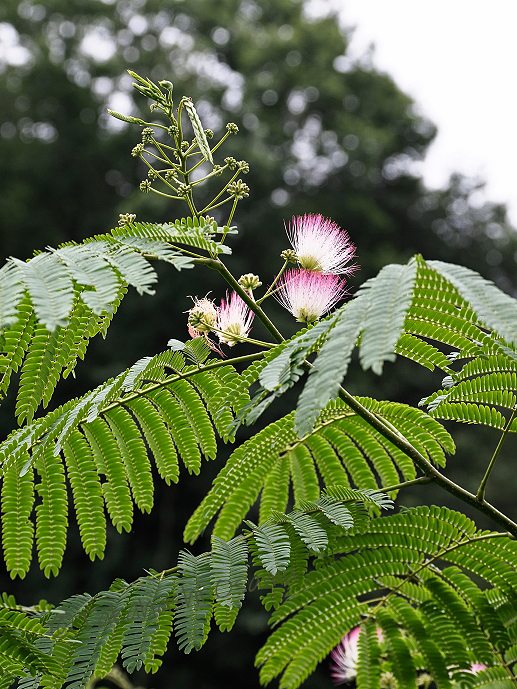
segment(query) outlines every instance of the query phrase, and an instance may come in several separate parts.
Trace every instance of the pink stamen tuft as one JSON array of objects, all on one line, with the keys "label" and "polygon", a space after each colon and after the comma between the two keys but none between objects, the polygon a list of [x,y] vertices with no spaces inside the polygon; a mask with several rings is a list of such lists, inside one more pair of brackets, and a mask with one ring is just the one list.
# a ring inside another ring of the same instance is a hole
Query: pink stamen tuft
[{"label": "pink stamen tuft", "polygon": [[336,275],[308,270],[302,270],[292,269],[283,274],[279,282],[278,291],[275,295],[279,302],[296,317],[297,321],[310,323],[317,320],[331,309],[346,293],[345,280]]},{"label": "pink stamen tuft", "polygon": [[355,678],[357,673],[358,649],[358,641],[360,632],[360,628],[356,627],[343,637],[342,641],[331,651],[331,676],[334,683],[338,685],[350,681]]},{"label": "pink stamen tuft", "polygon": [[355,255],[355,248],[347,233],[335,223],[319,214],[310,214],[302,216],[295,216],[286,228],[287,235],[296,253],[298,261],[302,269],[338,274],[349,275],[357,269],[357,265],[348,265],[353,259]]},{"label": "pink stamen tuft", "polygon": [[230,296],[226,295],[226,299],[222,299],[220,307],[218,309],[218,318],[216,327],[219,331],[218,336],[221,343],[225,343],[230,347],[248,336],[254,316],[255,315],[236,292],[232,292]]}]

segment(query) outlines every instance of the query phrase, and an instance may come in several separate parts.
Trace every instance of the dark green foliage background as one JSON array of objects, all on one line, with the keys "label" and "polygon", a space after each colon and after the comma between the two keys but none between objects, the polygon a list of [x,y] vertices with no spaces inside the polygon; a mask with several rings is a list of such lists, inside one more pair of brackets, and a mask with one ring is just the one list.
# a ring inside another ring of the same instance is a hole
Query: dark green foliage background
[{"label": "dark green foliage background", "polygon": [[[26,258],[36,249],[105,232],[117,223],[118,213],[135,212],[139,220],[162,221],[187,214],[180,204],[135,191],[146,170],[129,152],[140,139],[137,127],[114,128],[106,114],[109,93],[119,90],[133,97],[126,69],[174,83],[176,101],[184,94],[192,96],[206,126],[221,132],[226,121],[236,121],[241,131],[224,146],[224,154],[249,161],[251,196],[239,204],[236,220],[240,233],[232,242],[235,255],[227,261],[234,275],[254,271],[267,285],[280,265],[279,253],[287,246],[283,224],[295,214],[322,213],[347,229],[358,250],[361,271],[351,280],[352,290],[388,262],[406,261],[413,253],[470,266],[511,294],[517,291],[514,256],[517,242],[503,206],[487,203],[482,208],[469,202],[480,182],[453,175],[446,190],[429,192],[411,171],[412,163],[423,158],[437,131],[431,122],[415,114],[414,104],[387,75],[378,73],[367,59],[340,73],[338,57],[346,54],[347,40],[334,15],[318,20],[305,19],[302,2],[291,0],[117,0],[51,0],[44,5],[6,0],[0,5],[0,21],[13,25],[33,58],[24,66],[0,65],[0,225],[2,254]],[[204,466],[200,478],[181,476],[181,486],[168,488],[159,482],[154,512],[139,519],[131,535],[110,533],[106,560],[90,564],[76,541],[71,541],[59,579],[46,581],[35,567],[22,583],[3,578],[2,590],[13,591],[26,605],[42,597],[55,603],[76,592],[105,589],[115,577],[137,578],[145,567],[160,569],[175,564],[185,522],[210,485],[228,452],[223,447],[219,459]],[[164,349],[169,338],[186,339],[184,311],[189,308],[188,295],[223,297],[224,289],[203,268],[179,273],[161,265],[156,297],[128,295],[105,341],[94,341],[76,376],[59,384],[56,405],[115,374],[138,359]],[[159,676],[140,680],[147,687],[221,687],[233,682],[258,687],[257,673],[252,670],[254,653],[265,637],[267,615],[257,606],[244,608],[231,635],[212,634],[200,655],[184,656],[172,647]],[[352,370],[347,378],[350,392],[414,404],[441,384],[438,376],[401,361],[379,378]],[[470,476],[475,489],[497,439],[496,431],[461,428],[455,435],[460,451],[450,462],[450,478]],[[507,488],[511,475],[512,441],[507,444],[488,496],[513,519],[517,516]],[[109,60],[93,59],[80,51],[83,38],[96,26],[118,42]],[[406,505],[435,502],[462,509],[440,491],[423,487],[401,498]],[[291,335],[296,328],[274,302],[270,307],[283,333]],[[37,123],[51,123],[58,136],[50,142],[38,139]],[[306,683],[309,688],[331,685],[325,666]],[[275,416],[286,413],[295,397],[288,394],[271,411]],[[0,426],[4,435],[10,430],[13,417],[8,399]],[[145,100],[136,94],[134,105],[148,118]],[[274,204],[282,189],[285,205]],[[256,337],[266,335],[257,324]]]}]

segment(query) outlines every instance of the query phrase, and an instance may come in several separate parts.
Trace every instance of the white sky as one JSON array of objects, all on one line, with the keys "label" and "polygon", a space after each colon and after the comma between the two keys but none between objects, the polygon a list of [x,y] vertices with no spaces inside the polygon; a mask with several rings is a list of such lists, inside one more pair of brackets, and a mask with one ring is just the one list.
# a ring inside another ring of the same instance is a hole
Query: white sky
[{"label": "white sky", "polygon": [[517,0],[432,0],[330,0],[342,13],[343,23],[348,26],[357,26],[351,46],[351,55],[362,55],[372,41],[376,46],[373,61],[377,68],[390,74],[400,88],[416,99],[423,113],[439,127],[438,135],[421,167],[427,186],[435,188],[445,184],[451,172],[456,170],[472,176],[479,175],[487,181],[486,196],[489,200],[507,203],[511,222],[517,228],[517,91]]}]

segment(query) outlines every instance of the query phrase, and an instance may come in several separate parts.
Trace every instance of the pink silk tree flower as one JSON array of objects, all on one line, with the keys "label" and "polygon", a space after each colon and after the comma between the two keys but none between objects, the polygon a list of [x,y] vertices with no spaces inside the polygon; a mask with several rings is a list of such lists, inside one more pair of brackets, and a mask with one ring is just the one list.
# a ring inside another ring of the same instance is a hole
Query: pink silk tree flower
[{"label": "pink silk tree flower", "polygon": [[274,295],[280,303],[295,316],[297,321],[310,323],[317,320],[326,313],[346,294],[345,281],[337,275],[311,271],[307,269],[292,269],[283,274],[279,282],[278,292]]},{"label": "pink silk tree flower", "polygon": [[[331,674],[334,684],[341,684],[351,681],[356,677],[359,652],[359,648],[358,644],[360,633],[360,627],[357,626],[344,636],[340,643],[331,651]],[[383,635],[381,630],[377,628],[377,635],[379,642],[383,642]]]},{"label": "pink silk tree flower", "polygon": [[357,671],[358,653],[359,655],[358,643],[360,632],[360,628],[356,627],[344,636],[342,640],[331,652],[331,673],[332,679],[335,684],[340,684],[351,681],[356,677]]},{"label": "pink silk tree flower", "polygon": [[231,347],[248,336],[254,316],[254,314],[237,293],[234,290],[230,295],[226,294],[226,299],[222,299],[218,312],[216,328],[223,332],[218,332],[219,341],[226,344]]},{"label": "pink silk tree flower", "polygon": [[473,663],[471,666],[471,672],[475,674],[484,670],[488,667],[487,666],[483,664]]},{"label": "pink silk tree flower", "polygon": [[286,228],[287,235],[294,249],[300,266],[304,269],[329,273],[349,275],[357,269],[358,265],[348,265],[355,255],[355,247],[352,243],[346,231],[342,230],[337,224],[319,214],[306,214],[308,215],[294,217]]}]

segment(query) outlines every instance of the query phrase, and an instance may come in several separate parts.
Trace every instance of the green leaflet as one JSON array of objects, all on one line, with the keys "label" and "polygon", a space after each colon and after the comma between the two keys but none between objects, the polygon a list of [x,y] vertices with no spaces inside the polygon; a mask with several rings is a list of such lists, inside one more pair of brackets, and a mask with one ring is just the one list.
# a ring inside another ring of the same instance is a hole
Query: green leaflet
[{"label": "green leaflet", "polygon": [[[150,464],[140,431],[132,416],[122,406],[109,411],[107,418],[112,431],[116,438],[125,467],[134,501],[143,512],[150,512],[153,504],[153,485]],[[137,418],[142,426],[142,408],[144,401],[137,399],[128,404],[129,408],[134,411]]]},{"label": "green leaflet", "polygon": [[5,563],[12,579],[18,576],[24,578],[30,566],[34,527],[30,518],[34,503],[33,490],[32,470],[20,476],[21,470],[26,458],[22,455],[8,470],[4,476],[1,501],[2,511],[2,541]]},{"label": "green leaflet", "polygon": [[240,608],[245,594],[247,581],[247,567],[248,553],[246,542],[241,539],[233,539],[227,543],[215,535],[212,540],[212,552],[210,562],[212,584],[216,600],[223,606],[233,609]]},{"label": "green leaflet", "polygon": [[451,283],[471,306],[479,319],[510,343],[517,346],[517,308],[515,299],[504,293],[491,282],[483,278],[475,272],[467,268],[438,261],[428,261],[427,264]]},{"label": "green leaflet", "polygon": [[295,419],[296,428],[299,438],[310,433],[322,408],[332,399],[336,396],[342,379],[346,374],[353,350],[360,332],[368,302],[368,291],[361,291],[353,301],[341,308],[333,328],[330,332],[329,337],[321,349],[298,401]]},{"label": "green leaflet", "polygon": [[[61,566],[66,543],[66,536],[68,521],[68,502],[63,465],[60,459],[55,458],[51,450],[47,450],[41,456],[35,468],[40,476],[40,483],[36,485],[36,490],[42,502],[36,506],[36,538],[39,563],[46,576],[57,575]],[[28,471],[27,476],[31,476]]]},{"label": "green leaflet", "polygon": [[102,558],[106,542],[105,521],[101,486],[93,458],[92,452],[84,437],[79,431],[74,430],[63,447],[68,479],[72,488],[77,519],[83,547],[93,561],[96,557]]},{"label": "green leaflet", "polygon": [[23,295],[25,289],[22,281],[22,273],[14,262],[9,262],[0,268],[0,332],[2,332],[7,328],[15,323],[17,319],[17,308]]},{"label": "green leaflet", "polygon": [[212,594],[210,560],[202,556],[195,557],[186,551],[181,551],[179,557],[179,569],[181,576],[177,591],[176,600],[175,631],[179,648],[188,654],[192,649],[199,650],[206,640],[209,629],[209,624],[212,613]]},{"label": "green leaflet", "polygon": [[211,151],[202,125],[196,110],[191,100],[185,97],[182,101],[191,123],[198,146],[205,159],[213,164],[213,159]]},{"label": "green leaflet", "polygon": [[266,570],[274,575],[285,570],[290,560],[290,543],[289,538],[284,529],[277,525],[271,525],[265,524],[260,527],[253,526],[253,534],[257,548],[259,561]]},{"label": "green leaflet", "polygon": [[176,577],[157,578],[143,577],[134,584],[126,598],[127,611],[124,617],[123,627],[124,631],[121,655],[123,659],[123,665],[130,673],[141,668],[144,662],[149,662],[153,639],[156,633],[160,628],[160,617],[166,610],[169,603],[169,599],[176,587]]},{"label": "green leaflet", "polygon": [[11,259],[18,268],[33,305],[37,318],[49,331],[53,331],[58,326],[66,326],[68,316],[73,304],[74,292],[73,284],[65,267],[53,254],[41,253],[26,263],[16,259]]},{"label": "green leaflet", "polygon": [[357,685],[365,689],[379,689],[380,685],[381,668],[379,663],[381,652],[376,624],[372,620],[368,620],[361,624],[358,642],[357,677]]},{"label": "green leaflet", "polygon": [[371,368],[375,374],[381,375],[384,361],[395,361],[394,348],[403,332],[405,317],[410,305],[416,277],[416,264],[413,259],[405,267],[392,264],[384,267],[376,277],[371,282],[368,293],[368,305],[364,319],[359,354],[361,365],[364,370]]},{"label": "green leaflet", "polygon": [[97,471],[105,480],[102,484],[102,490],[108,513],[113,524],[119,532],[130,531],[133,518],[132,502],[130,496],[124,464],[120,456],[120,451],[116,440],[111,433],[110,428],[104,420],[97,418],[90,424],[82,428],[92,451]]}]

